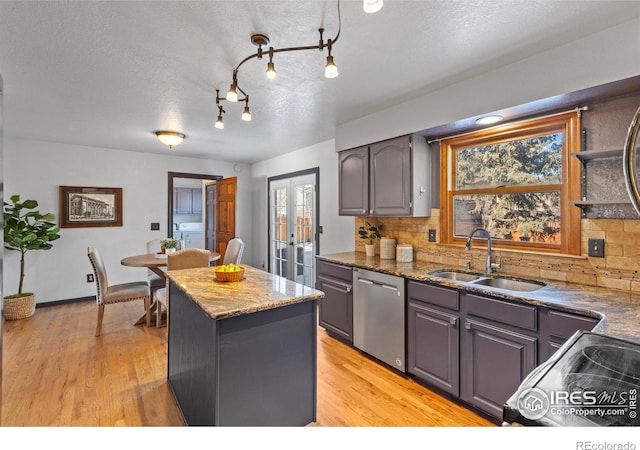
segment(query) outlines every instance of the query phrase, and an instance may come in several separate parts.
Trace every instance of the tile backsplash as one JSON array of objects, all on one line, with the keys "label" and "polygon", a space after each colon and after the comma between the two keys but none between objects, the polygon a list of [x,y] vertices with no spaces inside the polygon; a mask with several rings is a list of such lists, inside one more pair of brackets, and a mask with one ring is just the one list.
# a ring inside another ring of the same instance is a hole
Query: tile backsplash
[{"label": "tile backsplash", "polygon": [[[501,266],[495,273],[528,278],[545,279],[603,287],[624,291],[640,292],[640,221],[631,219],[590,219],[586,218],[581,221],[581,239],[582,245],[581,256],[556,255],[507,250],[493,249],[494,263],[499,257]],[[436,240],[440,240],[439,210],[433,208],[431,217],[414,218],[404,217],[355,217],[356,251],[364,252],[364,241],[358,237],[357,229],[367,221],[373,225],[382,225],[381,233],[383,237],[394,238],[397,244],[409,244],[413,246],[415,260],[437,263],[447,267],[464,268],[466,260],[471,260],[471,266],[473,271],[484,271],[486,259],[486,249],[478,248],[470,251],[454,246],[428,242],[428,230],[436,230]],[[587,244],[589,238],[605,239],[605,258],[588,257]],[[377,241],[375,253],[381,252]]]}]

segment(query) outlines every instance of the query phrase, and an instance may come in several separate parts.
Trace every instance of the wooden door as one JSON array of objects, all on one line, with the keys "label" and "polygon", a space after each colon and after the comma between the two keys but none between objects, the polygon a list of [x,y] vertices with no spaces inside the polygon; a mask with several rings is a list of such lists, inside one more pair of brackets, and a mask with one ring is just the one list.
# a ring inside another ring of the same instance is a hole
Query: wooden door
[{"label": "wooden door", "polygon": [[220,261],[224,260],[224,255],[226,251],[227,244],[229,240],[235,237],[235,222],[236,210],[235,206],[237,186],[237,177],[231,177],[217,180],[216,185],[216,250],[221,256]]}]

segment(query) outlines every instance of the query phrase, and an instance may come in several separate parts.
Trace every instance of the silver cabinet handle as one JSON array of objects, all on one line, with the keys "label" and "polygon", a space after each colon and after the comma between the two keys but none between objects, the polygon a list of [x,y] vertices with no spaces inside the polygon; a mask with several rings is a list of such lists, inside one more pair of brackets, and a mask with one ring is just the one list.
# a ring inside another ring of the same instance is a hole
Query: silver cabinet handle
[{"label": "silver cabinet handle", "polygon": [[380,283],[379,286],[383,287],[383,288],[395,291],[399,290],[397,288],[397,287],[389,285],[383,284]]},{"label": "silver cabinet handle", "polygon": [[457,318],[453,317],[451,317],[450,320],[450,324],[454,326],[457,324]]},{"label": "silver cabinet handle", "polygon": [[346,288],[346,291],[347,293],[351,293],[352,289],[352,287],[350,286]]},{"label": "silver cabinet handle", "polygon": [[465,322],[465,329],[470,330],[472,329],[472,325],[471,322],[467,322],[469,321]]},{"label": "silver cabinet handle", "polygon": [[372,281],[360,278],[358,278],[358,282],[366,284],[373,285],[374,283]]}]

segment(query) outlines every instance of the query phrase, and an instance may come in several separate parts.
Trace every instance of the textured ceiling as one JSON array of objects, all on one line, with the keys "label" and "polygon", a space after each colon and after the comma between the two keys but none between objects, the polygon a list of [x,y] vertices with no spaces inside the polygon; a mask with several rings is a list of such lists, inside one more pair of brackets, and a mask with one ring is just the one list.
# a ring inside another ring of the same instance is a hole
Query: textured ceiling
[{"label": "textured ceiling", "polygon": [[[241,122],[242,105],[225,104],[225,131],[212,127],[216,117],[215,88],[227,92],[233,68],[245,57],[256,51],[249,38],[252,32],[266,33],[275,48],[317,44],[319,27],[325,27],[325,38],[334,36],[338,30],[337,1],[232,1],[0,1],[0,74],[4,78],[5,136],[164,154],[171,153],[250,163],[333,138],[335,126],[408,100],[414,97],[640,16],[640,1],[442,0],[419,1],[387,0],[379,14],[365,14],[360,0],[341,0],[342,31],[333,51],[340,77],[326,80],[323,75],[326,52],[311,51],[277,54],[274,60],[279,75],[272,82],[265,77],[266,60],[250,60],[239,71],[239,84],[249,93],[253,122]],[[188,140],[171,151],[158,142],[152,132],[161,129],[184,132]]]}]

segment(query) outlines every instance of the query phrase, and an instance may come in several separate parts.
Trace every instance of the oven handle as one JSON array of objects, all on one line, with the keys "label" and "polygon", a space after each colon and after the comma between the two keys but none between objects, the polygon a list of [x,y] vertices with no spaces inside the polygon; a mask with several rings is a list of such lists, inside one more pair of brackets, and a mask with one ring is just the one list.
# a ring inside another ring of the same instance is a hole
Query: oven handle
[{"label": "oven handle", "polygon": [[546,361],[535,368],[524,378],[520,385],[522,387],[527,386],[531,380],[538,376],[541,372],[546,370],[548,367],[552,365],[552,364],[551,360]]}]

